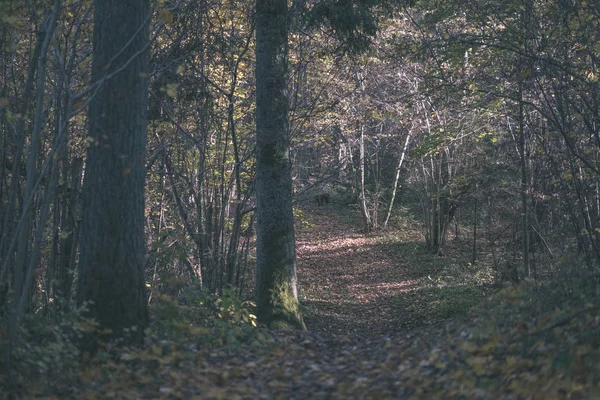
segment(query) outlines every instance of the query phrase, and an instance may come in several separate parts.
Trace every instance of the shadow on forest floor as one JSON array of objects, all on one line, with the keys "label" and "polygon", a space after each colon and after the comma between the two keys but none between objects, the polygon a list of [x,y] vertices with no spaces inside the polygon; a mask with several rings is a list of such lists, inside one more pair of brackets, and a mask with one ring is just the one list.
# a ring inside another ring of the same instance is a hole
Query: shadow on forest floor
[{"label": "shadow on forest floor", "polygon": [[298,228],[298,270],[305,321],[309,330],[355,336],[390,335],[401,333],[413,328],[435,324],[450,318],[465,315],[471,307],[481,302],[486,294],[491,278],[488,270],[481,266],[473,267],[468,260],[468,244],[458,241],[449,245],[448,257],[437,257],[426,248],[417,222],[407,217],[393,230],[380,235],[364,235],[360,233],[360,223],[358,212],[341,217],[334,206],[306,208],[304,212],[306,223]]},{"label": "shadow on forest floor", "polygon": [[[587,278],[575,287],[552,281],[545,297],[536,282],[505,288],[487,300],[489,275],[483,263],[476,267],[469,264],[468,245],[460,241],[449,243],[445,259],[431,254],[423,244],[418,225],[407,218],[396,224],[393,234],[362,236],[356,218],[339,213],[334,206],[303,208],[305,217],[298,218],[298,273],[305,319],[310,331],[254,329],[248,309],[226,297],[215,299],[215,314],[208,315],[204,303],[183,305],[167,295],[153,305],[154,325],[148,330],[144,345],[137,347],[110,345],[93,358],[81,357],[65,332],[89,332],[90,323],[52,325],[46,330],[54,340],[42,339],[34,330],[18,351],[19,373],[11,374],[19,380],[8,380],[0,374],[0,399],[3,384],[10,383],[16,398],[124,399],[129,398],[174,399],[536,399],[600,399],[600,287],[597,280]],[[483,302],[486,306],[470,312],[468,322],[462,317],[475,305]]]}]

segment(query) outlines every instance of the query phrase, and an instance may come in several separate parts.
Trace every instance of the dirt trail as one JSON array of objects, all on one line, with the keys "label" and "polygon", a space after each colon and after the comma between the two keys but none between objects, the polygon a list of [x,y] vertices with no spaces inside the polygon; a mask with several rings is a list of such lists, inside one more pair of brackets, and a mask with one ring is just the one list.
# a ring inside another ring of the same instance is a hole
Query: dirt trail
[{"label": "dirt trail", "polygon": [[[303,208],[313,226],[297,227],[298,270],[305,320],[310,331],[256,329],[244,342],[214,348],[203,345],[202,336],[211,335],[213,331],[180,337],[176,340],[155,341],[140,349],[113,348],[114,353],[91,363],[89,368],[77,374],[77,385],[56,386],[60,395],[46,398],[108,399],[118,398],[203,399],[462,399],[597,398],[597,355],[589,350],[597,347],[598,308],[573,309],[566,314],[572,316],[558,325],[555,318],[520,317],[518,305],[510,309],[511,320],[496,319],[504,314],[494,311],[492,318],[482,316],[466,325],[446,314],[430,313],[442,303],[440,295],[447,289],[452,303],[472,292],[457,292],[456,288],[445,289],[431,284],[430,274],[438,260],[425,250],[415,224],[402,228],[401,234],[385,242],[386,238],[366,237],[360,233],[357,222],[337,213],[334,206]],[[576,360],[581,369],[564,365],[564,357]],[[539,334],[549,329],[547,338],[555,339],[544,342]],[[426,327],[436,318],[444,323]],[[599,296],[585,295],[586,303]],[[421,322],[417,330],[411,320]],[[580,354],[593,354],[586,359]]]},{"label": "dirt trail", "polygon": [[321,207],[314,206],[303,210],[310,220],[309,226],[298,227],[297,236],[298,272],[305,320],[309,331],[334,333],[352,336],[392,335],[401,331],[410,325],[399,304],[402,294],[414,289],[416,282],[405,266],[392,259],[377,246],[377,237],[368,237],[361,233],[358,224],[346,221],[329,206]]}]

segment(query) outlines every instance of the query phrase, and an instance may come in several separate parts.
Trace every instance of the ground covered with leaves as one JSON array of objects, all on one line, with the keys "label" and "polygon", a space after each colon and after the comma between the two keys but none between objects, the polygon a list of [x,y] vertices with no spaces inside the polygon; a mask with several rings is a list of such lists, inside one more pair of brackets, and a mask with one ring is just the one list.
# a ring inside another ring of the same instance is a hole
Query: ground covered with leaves
[{"label": "ground covered with leaves", "polygon": [[593,279],[563,280],[558,283],[527,282],[499,290],[491,288],[491,276],[484,268],[470,265],[459,251],[450,249],[445,259],[431,255],[424,247],[416,225],[407,222],[395,235],[366,236],[360,233],[356,221],[329,206],[303,210],[298,228],[298,265],[304,315],[309,331],[273,331],[254,327],[251,305],[236,299],[230,292],[221,298],[189,294],[185,303],[166,295],[158,296],[153,306],[154,324],[142,349],[110,345],[93,357],[80,356],[69,338],[94,327],[78,317],[28,332],[15,356],[23,362],[8,383],[3,376],[2,385],[12,384],[16,398],[139,399],[302,399],[310,398],[443,399],[600,399],[600,288]]},{"label": "ground covered with leaves", "polygon": [[[438,323],[453,317],[463,315],[473,306],[481,303],[490,290],[493,278],[488,269],[474,266],[468,261],[470,252],[456,251],[451,246],[446,257],[437,257],[426,247],[420,224],[416,221],[411,220],[408,211],[397,227],[376,235],[365,235],[361,232],[358,212],[341,211],[334,207],[313,207],[305,212],[306,222],[298,227],[299,237],[297,241],[299,278],[306,322],[312,331],[326,332],[366,338],[375,335],[393,335],[413,329]],[[463,249],[462,243],[456,243],[455,249]]]}]

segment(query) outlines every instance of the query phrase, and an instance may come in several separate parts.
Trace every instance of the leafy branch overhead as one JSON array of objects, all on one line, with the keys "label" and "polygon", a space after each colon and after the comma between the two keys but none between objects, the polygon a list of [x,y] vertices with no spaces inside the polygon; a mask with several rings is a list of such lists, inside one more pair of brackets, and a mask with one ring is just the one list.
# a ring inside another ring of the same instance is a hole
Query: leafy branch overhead
[{"label": "leafy branch overhead", "polygon": [[298,14],[308,29],[327,29],[329,33],[338,40],[341,52],[359,53],[368,49],[377,33],[378,29],[378,22],[373,8],[387,4],[387,0],[320,0],[307,5],[307,2],[297,2],[292,10]]}]

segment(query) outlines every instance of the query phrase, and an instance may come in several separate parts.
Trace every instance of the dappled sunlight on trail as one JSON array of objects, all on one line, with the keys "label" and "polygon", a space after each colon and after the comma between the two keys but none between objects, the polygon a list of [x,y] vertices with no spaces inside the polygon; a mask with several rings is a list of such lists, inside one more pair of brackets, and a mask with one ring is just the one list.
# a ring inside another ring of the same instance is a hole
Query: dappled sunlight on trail
[{"label": "dappled sunlight on trail", "polygon": [[366,236],[359,232],[358,224],[344,221],[339,215],[332,211],[328,213],[326,208],[312,208],[305,213],[312,216],[307,227],[299,227],[297,237],[298,273],[305,309],[305,318],[308,328],[314,331],[363,336],[393,334],[411,325],[398,303],[397,296],[415,289],[416,282],[409,269],[400,262],[391,258],[377,246],[379,237],[373,235]]}]

